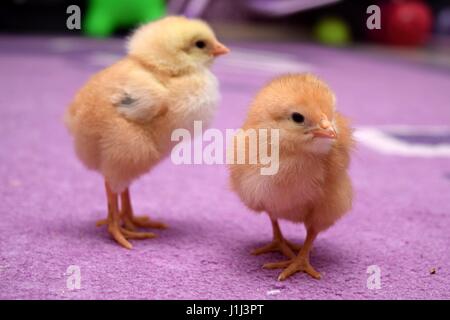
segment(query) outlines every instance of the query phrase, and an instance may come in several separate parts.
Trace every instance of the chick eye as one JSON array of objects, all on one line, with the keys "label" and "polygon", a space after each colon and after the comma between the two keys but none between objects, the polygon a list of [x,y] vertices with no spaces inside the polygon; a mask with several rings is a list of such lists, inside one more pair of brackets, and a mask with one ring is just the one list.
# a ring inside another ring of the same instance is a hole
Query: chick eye
[{"label": "chick eye", "polygon": [[305,119],[303,115],[297,112],[293,112],[295,113],[292,113],[291,117],[294,122],[299,123],[303,123]]},{"label": "chick eye", "polygon": [[200,40],[195,42],[195,46],[200,49],[202,49],[206,47],[206,45],[205,41]]}]

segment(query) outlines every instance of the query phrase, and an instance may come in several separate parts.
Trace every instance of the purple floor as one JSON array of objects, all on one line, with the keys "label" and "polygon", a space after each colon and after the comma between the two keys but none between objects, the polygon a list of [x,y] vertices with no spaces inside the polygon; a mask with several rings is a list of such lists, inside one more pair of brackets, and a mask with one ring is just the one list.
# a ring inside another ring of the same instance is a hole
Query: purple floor
[{"label": "purple floor", "polygon": [[[95,228],[95,221],[106,215],[105,200],[101,177],[84,169],[74,154],[70,138],[62,123],[63,112],[77,88],[95,71],[112,61],[122,52],[122,41],[95,42],[91,40],[0,37],[0,204],[0,298],[15,299],[126,299],[345,299],[450,298],[450,158],[445,155],[418,156],[383,153],[360,143],[352,162],[351,173],[356,192],[353,210],[334,227],[319,236],[312,254],[312,263],[324,275],[320,282],[300,273],[282,283],[276,281],[279,271],[263,270],[261,264],[282,259],[277,253],[256,257],[249,255],[251,249],[268,241],[271,235],[268,219],[249,212],[229,190],[225,166],[175,166],[168,160],[133,185],[132,191],[136,212],[147,213],[169,224],[171,229],[159,232],[157,240],[133,241],[134,249],[128,252],[112,241],[104,228]],[[356,128],[401,125],[414,131],[415,126],[450,126],[450,72],[363,53],[287,44],[233,44],[234,54],[219,60],[214,69],[221,82],[223,99],[214,126],[221,129],[238,127],[242,122],[249,100],[265,81],[279,72],[308,70],[319,74],[336,90],[340,110],[352,118]],[[432,146],[438,143],[448,150],[450,137],[437,131],[431,140],[415,136],[402,142],[413,147],[416,142]],[[71,265],[79,266],[81,273],[81,289],[68,290],[66,270]],[[367,267],[377,264],[381,271],[381,288],[373,290],[367,288]],[[303,226],[283,222],[282,227],[288,238],[301,243],[304,236]]]}]

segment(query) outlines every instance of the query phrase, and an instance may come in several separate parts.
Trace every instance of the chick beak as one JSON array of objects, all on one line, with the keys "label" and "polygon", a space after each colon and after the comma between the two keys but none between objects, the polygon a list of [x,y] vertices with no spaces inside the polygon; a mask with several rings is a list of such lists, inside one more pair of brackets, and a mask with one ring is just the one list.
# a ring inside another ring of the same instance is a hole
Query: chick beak
[{"label": "chick beak", "polygon": [[211,52],[212,55],[216,57],[217,56],[229,53],[231,51],[226,46],[219,42],[216,42]]},{"label": "chick beak", "polygon": [[320,124],[318,129],[315,129],[311,132],[315,138],[321,138],[336,139],[337,135],[335,130],[332,125],[328,120],[321,120]]}]

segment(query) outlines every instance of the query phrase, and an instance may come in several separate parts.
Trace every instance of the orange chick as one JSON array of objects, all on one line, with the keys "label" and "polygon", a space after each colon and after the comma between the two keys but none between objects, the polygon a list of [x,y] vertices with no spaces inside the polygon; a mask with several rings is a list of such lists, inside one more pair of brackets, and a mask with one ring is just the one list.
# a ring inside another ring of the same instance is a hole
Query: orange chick
[{"label": "orange chick", "polygon": [[98,221],[97,225],[107,224],[109,232],[116,241],[129,250],[133,247],[127,239],[153,238],[156,234],[136,231],[136,227],[165,228],[165,224],[134,215],[129,194],[129,185],[137,178],[151,169],[170,152],[172,146],[171,135],[172,131],[179,128],[192,130],[194,120],[202,121],[206,127],[214,115],[219,96],[217,80],[209,69],[214,58],[230,51],[218,41],[210,27],[200,20],[193,20],[182,17],[167,17],[137,29],[128,41],[127,55],[116,63],[94,75],[78,92],[65,115],[65,122],[74,139],[76,154],[87,168],[98,171],[104,177],[108,204],[108,216],[106,220]]},{"label": "orange chick", "polygon": [[[277,77],[261,89],[252,103],[243,128],[244,132],[249,129],[264,129],[269,130],[278,129],[278,169],[275,174],[263,175],[260,170],[262,166],[260,160],[253,164],[247,161],[242,164],[230,164],[230,174],[232,187],[246,206],[257,212],[266,212],[271,220],[273,231],[273,241],[264,247],[254,250],[252,254],[260,254],[278,250],[291,260],[281,262],[264,264],[267,269],[284,268],[278,279],[283,280],[300,270],[319,280],[321,276],[310,264],[309,255],[314,241],[319,233],[330,227],[352,207],[352,187],[348,173],[348,169],[352,144],[352,131],[346,118],[335,110],[335,96],[329,87],[315,76],[310,74],[294,74]],[[290,242],[283,237],[278,222],[279,218],[304,224],[307,232],[306,239],[301,247]],[[237,143],[235,135],[234,153],[242,152],[246,157],[249,153],[250,139],[241,144]],[[258,134],[258,141],[264,141]],[[298,256],[294,253],[299,250]]]}]

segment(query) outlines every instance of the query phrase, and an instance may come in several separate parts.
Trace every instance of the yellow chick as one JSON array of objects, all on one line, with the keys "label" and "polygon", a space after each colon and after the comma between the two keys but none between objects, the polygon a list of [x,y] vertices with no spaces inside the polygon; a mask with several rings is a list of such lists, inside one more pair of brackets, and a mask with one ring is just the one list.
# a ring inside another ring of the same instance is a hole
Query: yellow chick
[{"label": "yellow chick", "polygon": [[[128,41],[127,56],[116,63],[94,75],[77,93],[65,116],[65,122],[74,138],[76,154],[85,166],[102,174],[105,181],[108,205],[108,216],[106,220],[98,221],[97,225],[107,224],[109,232],[116,241],[129,250],[133,247],[127,239],[154,238],[154,233],[136,232],[136,227],[165,228],[164,224],[134,215],[129,194],[129,186],[133,180],[147,172],[169,153],[173,144],[171,137],[172,131],[179,128],[192,130],[194,120],[203,121],[204,126],[208,125],[214,115],[219,96],[217,79],[208,69],[215,57],[230,52],[227,48],[217,40],[211,28],[204,22],[183,17],[167,17],[137,29]],[[119,194],[122,202],[119,209]]]},{"label": "yellow chick", "polygon": [[[331,226],[352,207],[352,185],[347,171],[349,164],[351,147],[353,143],[351,130],[348,122],[335,108],[335,96],[329,87],[315,76],[310,74],[293,74],[278,77],[262,88],[252,103],[242,130],[255,129],[278,130],[279,165],[277,173],[270,175],[262,175],[260,169],[262,165],[259,161],[255,164],[248,163],[230,165],[230,176],[232,186],[246,206],[257,212],[266,212],[271,220],[273,231],[273,241],[264,247],[254,250],[252,254],[260,254],[275,251],[279,251],[291,259],[287,261],[264,264],[265,269],[284,268],[278,279],[283,280],[300,270],[319,280],[321,276],[310,264],[309,255],[314,241],[318,234]],[[306,238],[301,248],[283,238],[278,222],[278,218],[304,224],[307,232]],[[248,138],[243,144],[236,143],[236,134],[233,151],[247,156],[250,143]],[[293,252],[299,250],[298,256]]]}]

